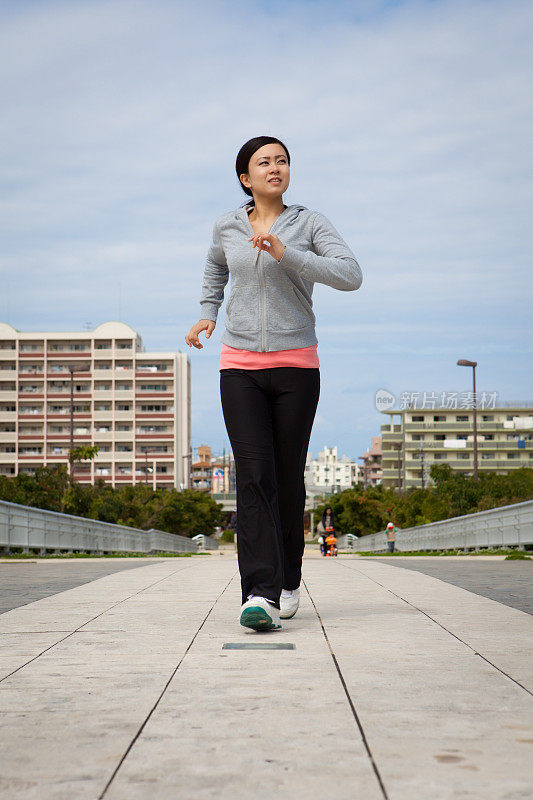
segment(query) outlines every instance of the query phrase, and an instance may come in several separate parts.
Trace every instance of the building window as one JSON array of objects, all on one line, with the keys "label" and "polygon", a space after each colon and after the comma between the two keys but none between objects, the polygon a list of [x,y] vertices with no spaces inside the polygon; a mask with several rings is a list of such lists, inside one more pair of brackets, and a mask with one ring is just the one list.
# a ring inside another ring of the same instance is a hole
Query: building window
[{"label": "building window", "polygon": [[463,423],[463,422],[467,422],[469,421],[469,417],[465,415],[457,415],[456,418],[456,422]]},{"label": "building window", "polygon": [[424,416],[412,416],[411,419],[412,422],[423,422],[424,420]]}]

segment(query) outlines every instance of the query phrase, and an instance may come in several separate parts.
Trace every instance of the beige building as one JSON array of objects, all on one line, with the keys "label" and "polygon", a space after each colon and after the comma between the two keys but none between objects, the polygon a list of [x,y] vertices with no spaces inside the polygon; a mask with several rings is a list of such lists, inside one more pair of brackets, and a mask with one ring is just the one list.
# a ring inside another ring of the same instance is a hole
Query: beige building
[{"label": "beige building", "polygon": [[[430,468],[433,464],[447,464],[455,471],[468,475],[473,475],[473,408],[410,408],[400,410],[389,410],[381,412],[390,416],[390,422],[381,426],[382,442],[383,487],[397,487],[400,472],[403,488],[419,487],[431,485]],[[533,467],[533,404],[477,408],[478,475],[488,472],[503,474],[521,467]]]},{"label": "beige building", "polygon": [[351,488],[353,484],[362,480],[362,469],[356,461],[345,455],[338,457],[338,446],[330,447],[325,446],[323,450],[318,452],[318,458],[314,459],[308,450],[304,473],[304,480],[308,492],[314,492],[333,493]]},{"label": "beige building", "polygon": [[163,352],[146,353],[139,335],[125,323],[107,322],[90,331],[76,332],[20,332],[5,323],[0,323],[0,474],[7,476],[33,472],[36,467],[68,462],[71,432],[71,406],[74,445],[98,445],[99,451],[94,461],[76,465],[75,476],[80,483],[93,483],[98,477],[114,486],[146,482],[156,487],[186,489],[190,484],[190,363],[187,354]]}]

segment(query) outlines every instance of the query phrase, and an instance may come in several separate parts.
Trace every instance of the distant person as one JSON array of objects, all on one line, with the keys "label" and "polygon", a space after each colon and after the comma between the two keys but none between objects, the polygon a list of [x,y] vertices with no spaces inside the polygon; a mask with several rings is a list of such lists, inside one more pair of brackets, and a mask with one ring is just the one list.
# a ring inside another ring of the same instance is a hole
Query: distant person
[{"label": "distant person", "polygon": [[335,532],[335,518],[332,510],[330,506],[327,506],[323,513],[320,523],[323,531],[323,541],[321,545],[321,551],[323,556],[326,556],[328,553],[327,536]]},{"label": "distant person", "polygon": [[389,522],[386,529],[387,535],[388,552],[393,553],[395,548],[396,530],[395,526],[393,522]]},{"label": "distant person", "polygon": [[[184,337],[188,345],[202,349],[198,334],[206,330],[206,338],[211,337],[224,296],[224,289],[231,275],[231,292],[226,308],[226,324],[219,368],[222,411],[235,459],[238,524],[237,548],[242,590],[241,625],[258,630],[280,629],[280,618],[293,617],[298,607],[304,546],[305,462],[320,391],[320,375],[312,296],[315,282],[346,292],[360,288],[363,274],[354,255],[328,218],[300,204],[285,205],[282,198],[290,183],[290,155],[284,143],[272,136],[258,136],[247,141],[236,156],[236,171],[239,185],[248,197],[247,203],[217,217],[206,262],[200,303],[202,316]],[[213,140],[220,155],[224,148],[216,134]],[[316,180],[324,182],[324,174],[316,173]]]}]

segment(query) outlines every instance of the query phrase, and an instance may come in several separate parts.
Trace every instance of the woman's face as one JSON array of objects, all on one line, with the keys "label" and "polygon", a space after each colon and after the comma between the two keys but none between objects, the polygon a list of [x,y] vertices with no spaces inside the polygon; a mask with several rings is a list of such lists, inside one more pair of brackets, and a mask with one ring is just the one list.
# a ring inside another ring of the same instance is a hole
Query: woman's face
[{"label": "woman's face", "polygon": [[286,152],[281,145],[275,143],[265,145],[257,150],[251,158],[248,167],[248,173],[243,173],[240,177],[243,185],[251,189],[254,195],[269,199],[281,197],[288,187],[290,180],[290,170]]}]

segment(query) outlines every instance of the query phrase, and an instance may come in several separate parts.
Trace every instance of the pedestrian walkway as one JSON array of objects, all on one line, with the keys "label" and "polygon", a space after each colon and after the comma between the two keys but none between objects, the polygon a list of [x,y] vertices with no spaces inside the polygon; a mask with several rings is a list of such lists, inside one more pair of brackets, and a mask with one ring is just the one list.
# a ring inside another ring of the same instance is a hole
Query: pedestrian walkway
[{"label": "pedestrian walkway", "polygon": [[[354,800],[478,800],[515,800],[533,797],[533,662],[531,655],[533,620],[528,614],[417,571],[355,557],[305,560],[301,610],[279,632],[256,634],[237,625],[240,591],[235,555],[213,555],[199,559],[171,559],[111,574],[12,610],[0,616],[0,707],[2,712],[0,794],[12,800],[167,800],[205,798],[241,800]],[[294,643],[295,650],[223,650],[224,643]]]}]

